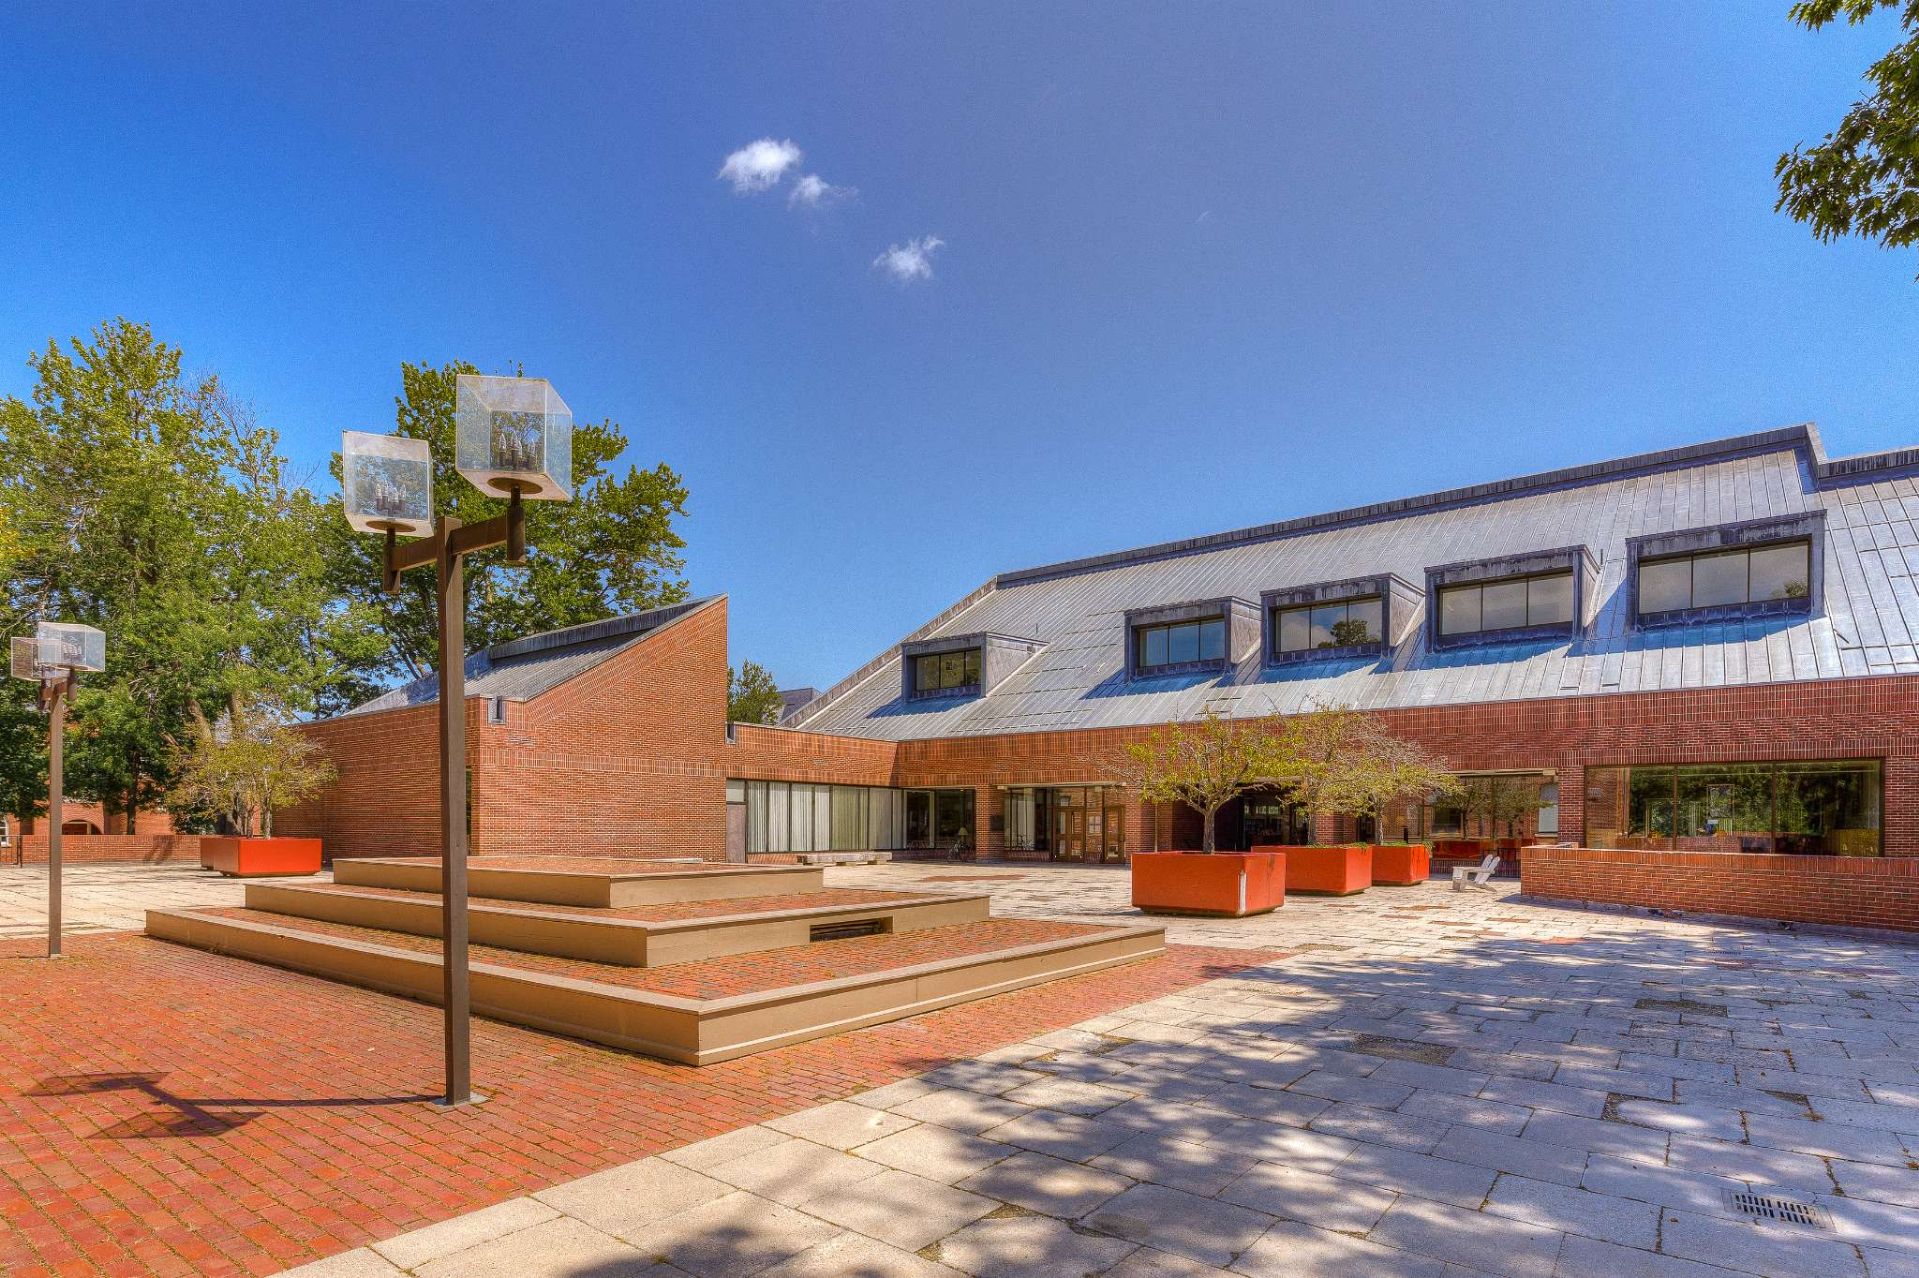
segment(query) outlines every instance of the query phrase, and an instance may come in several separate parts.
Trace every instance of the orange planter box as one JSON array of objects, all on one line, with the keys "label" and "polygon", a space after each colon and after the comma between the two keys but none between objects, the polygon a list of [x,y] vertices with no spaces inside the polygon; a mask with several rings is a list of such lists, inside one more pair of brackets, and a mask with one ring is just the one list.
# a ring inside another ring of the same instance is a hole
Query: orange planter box
[{"label": "orange planter box", "polygon": [[1377,885],[1410,886],[1425,882],[1430,877],[1430,855],[1426,845],[1376,845],[1372,845],[1372,884]]},{"label": "orange planter box", "polygon": [[1233,852],[1209,854],[1180,852],[1134,854],[1131,865],[1133,905],[1149,912],[1227,917],[1241,917],[1269,912],[1282,906],[1287,885],[1286,856],[1280,852],[1257,849],[1246,853]]},{"label": "orange planter box", "polygon": [[1369,845],[1308,846],[1296,845],[1255,847],[1256,852],[1274,851],[1285,854],[1286,891],[1319,895],[1349,895],[1364,891],[1372,882],[1372,851]]},{"label": "orange planter box", "polygon": [[1490,841],[1473,838],[1443,838],[1433,840],[1431,845],[1433,857],[1440,859],[1480,860],[1490,848]]},{"label": "orange planter box", "polygon": [[321,867],[321,840],[313,838],[250,838],[202,836],[200,840],[201,866],[229,876],[240,877],[308,875],[319,873]]}]

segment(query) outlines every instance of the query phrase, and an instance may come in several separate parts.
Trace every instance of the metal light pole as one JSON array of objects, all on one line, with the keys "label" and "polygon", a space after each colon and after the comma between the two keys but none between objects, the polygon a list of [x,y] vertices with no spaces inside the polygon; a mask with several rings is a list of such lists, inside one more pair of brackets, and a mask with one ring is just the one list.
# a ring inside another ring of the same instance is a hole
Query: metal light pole
[{"label": "metal light pole", "polygon": [[[440,1104],[449,1108],[480,1100],[471,1084],[464,659],[464,556],[504,545],[508,564],[525,562],[524,499],[570,500],[572,416],[545,380],[461,375],[456,382],[456,469],[479,489],[508,495],[507,512],[470,526],[451,514],[432,519],[430,450],[425,440],[347,432],[343,441],[343,497],[348,521],[354,528],[384,534],[383,588],[397,593],[404,572],[429,565],[437,569],[439,720],[442,824],[442,940],[445,1090]],[[422,534],[417,541],[398,543],[401,533]]]},{"label": "metal light pole", "polygon": [[48,935],[46,956],[51,960],[62,956],[64,759],[63,752],[66,710],[82,670],[104,671],[104,633],[94,628],[77,624],[40,622],[33,637],[15,637],[11,647],[12,675],[39,683],[39,706],[50,714],[49,743]]}]

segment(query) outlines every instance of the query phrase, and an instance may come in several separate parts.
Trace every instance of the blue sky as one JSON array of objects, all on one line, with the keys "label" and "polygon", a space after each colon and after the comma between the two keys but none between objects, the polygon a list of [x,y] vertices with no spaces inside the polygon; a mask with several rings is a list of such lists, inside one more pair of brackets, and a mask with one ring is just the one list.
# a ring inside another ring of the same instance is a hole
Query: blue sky
[{"label": "blue sky", "polygon": [[[691,486],[688,573],[695,590],[731,592],[734,652],[767,663],[783,684],[829,683],[997,571],[1813,418],[1836,454],[1919,443],[1919,255],[1820,243],[1772,210],[1774,157],[1835,123],[1894,24],[1808,34],[1786,21],[1786,1],[1687,5],[615,5],[35,5],[0,7],[0,392],[25,392],[27,352],[119,313],[143,320],[250,399],[319,484],[341,429],[390,430],[400,361],[461,359],[550,377],[579,415],[622,421],[637,464],[671,463]],[[720,172],[729,155],[759,139],[793,143],[804,158],[741,169],[777,182],[744,195]],[[858,192],[809,207],[792,194],[804,176]]]}]

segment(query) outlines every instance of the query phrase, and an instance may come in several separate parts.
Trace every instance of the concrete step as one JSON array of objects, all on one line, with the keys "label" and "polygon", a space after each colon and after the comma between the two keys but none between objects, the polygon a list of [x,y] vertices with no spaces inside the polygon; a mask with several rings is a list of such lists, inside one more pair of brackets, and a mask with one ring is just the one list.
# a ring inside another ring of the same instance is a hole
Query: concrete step
[{"label": "concrete step", "polygon": [[[626,966],[661,966],[734,954],[800,946],[869,933],[888,934],[982,920],[989,916],[990,897],[824,888],[808,893],[596,909],[479,898],[469,901],[469,933],[473,942],[514,950]],[[442,935],[441,897],[436,893],[334,884],[255,883],[247,886],[246,906],[260,911],[430,937]]]},{"label": "concrete step", "polygon": [[[653,904],[726,899],[812,891],[823,887],[823,868],[804,866],[759,866],[662,860],[594,858],[481,856],[468,858],[468,886],[470,895],[506,900],[596,908],[619,908]],[[441,879],[439,857],[412,858],[353,858],[333,861],[335,883],[438,893]]]},{"label": "concrete step", "polygon": [[[688,1064],[704,1065],[1157,955],[1165,949],[1162,927],[1105,927],[1037,920],[988,920],[645,969],[582,962],[474,945],[470,953],[472,1007],[477,1014]],[[435,1003],[442,988],[437,940],[239,908],[148,911],[147,932],[151,936]]]}]

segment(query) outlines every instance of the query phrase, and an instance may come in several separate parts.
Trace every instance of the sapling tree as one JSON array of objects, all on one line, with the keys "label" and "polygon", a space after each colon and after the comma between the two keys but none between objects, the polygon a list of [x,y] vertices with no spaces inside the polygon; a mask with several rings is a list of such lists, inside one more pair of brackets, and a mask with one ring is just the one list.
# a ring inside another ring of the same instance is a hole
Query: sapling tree
[{"label": "sapling tree", "polygon": [[1282,727],[1280,718],[1230,719],[1210,709],[1196,719],[1155,728],[1143,741],[1127,744],[1118,763],[1124,779],[1146,803],[1180,802],[1199,814],[1202,821],[1202,853],[1211,854],[1216,851],[1216,820],[1219,810],[1238,796],[1267,784],[1273,774]]},{"label": "sapling tree", "polygon": [[226,819],[240,836],[272,837],[273,812],[313,797],[334,778],[334,768],[323,756],[319,745],[292,725],[268,703],[236,700],[227,712],[212,723],[195,707],[186,741],[177,748],[178,777],[172,800],[180,807],[215,813]]}]

